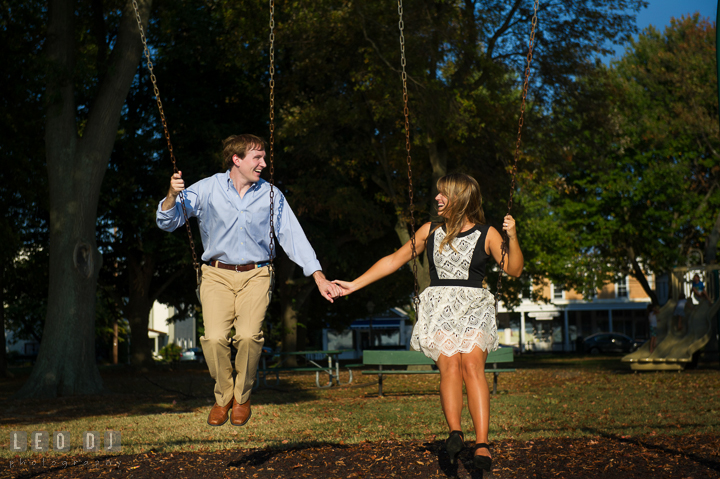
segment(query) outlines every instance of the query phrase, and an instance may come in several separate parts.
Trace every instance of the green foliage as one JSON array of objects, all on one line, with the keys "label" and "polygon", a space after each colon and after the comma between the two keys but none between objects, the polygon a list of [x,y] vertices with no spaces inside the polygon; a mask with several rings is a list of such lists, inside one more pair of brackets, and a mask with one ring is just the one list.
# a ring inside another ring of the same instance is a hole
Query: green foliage
[{"label": "green foliage", "polygon": [[3,1],[2,7],[6,13],[0,16],[0,42],[3,46],[3,61],[0,67],[0,87],[3,93],[0,103],[0,163],[0,235],[2,242],[0,253],[0,297],[4,311],[4,323],[0,325],[14,334],[15,339],[41,339],[46,310],[48,285],[48,237],[47,186],[42,121],[44,109],[41,99],[44,79],[44,66],[41,50],[45,33],[46,13],[43,6],[37,2]]},{"label": "green foliage", "polygon": [[720,134],[718,130],[715,58],[715,26],[695,15],[672,22],[662,35],[651,26],[632,42],[625,56],[610,67],[583,78],[554,112],[554,138],[549,140],[549,167],[540,167],[524,176],[519,199],[531,219],[530,229],[521,233],[532,235],[528,245],[538,263],[529,267],[540,272],[544,270],[556,281],[576,286],[587,294],[605,282],[629,274],[642,278],[649,270],[660,274],[683,262],[690,248],[700,248],[712,230],[720,203],[718,184],[720,169]]},{"label": "green foliage", "polygon": [[[329,277],[355,278],[381,256],[394,252],[407,229],[408,190],[396,7],[381,3],[322,0],[310,2],[287,2],[276,8],[276,183],[287,196]],[[483,3],[411,0],[404,10],[416,222],[420,224],[432,218],[435,177],[448,171],[466,170],[481,182],[489,222],[496,223],[504,214],[519,102],[519,85],[532,12],[529,4],[514,5],[498,0]],[[259,1],[155,0],[147,34],[178,164],[188,185],[220,170],[219,147],[222,138],[243,131],[267,136],[267,7]],[[184,230],[169,235],[156,229],[153,216],[172,170],[144,63],[128,95],[101,195],[97,225],[98,245],[102,252],[100,329],[105,331],[114,317],[141,317],[155,298],[182,311],[195,305],[194,278]],[[45,80],[39,59],[45,33],[45,2],[5,2],[13,14],[0,19],[8,56],[4,65],[3,142],[3,154],[12,150],[9,164],[17,165],[1,183],[9,199],[21,199],[2,227],[3,238],[12,238],[19,225],[35,224],[40,236],[12,242],[13,259],[23,240],[40,253],[48,231],[43,206],[47,190],[39,159],[43,157],[41,94]],[[564,101],[561,93],[580,88],[574,78],[594,69],[592,56],[605,52],[602,44],[625,41],[634,30],[632,13],[645,4],[639,0],[601,2],[584,0],[549,4],[542,12],[534,63],[534,86],[526,122],[525,145],[547,144],[550,112]],[[294,301],[299,307],[299,320],[313,334],[326,325],[340,327],[365,314],[367,302],[372,301],[377,311],[408,303],[413,280],[407,266],[395,276],[331,305],[312,291],[304,302],[299,299],[311,284],[295,269],[279,280],[268,327],[278,327],[284,305]],[[122,1],[79,3],[75,86],[79,135],[84,133],[86,117],[108,65],[110,48],[116,40]],[[546,265],[556,257],[537,244],[552,242],[565,249],[559,224],[543,232],[542,221],[530,220],[525,234],[523,219],[548,214],[541,194],[535,203],[521,202],[515,212],[521,219],[521,238],[533,265]],[[36,267],[24,271],[36,274],[34,294],[43,297],[47,282]],[[527,280],[505,282],[512,298]],[[529,164],[542,155],[532,152],[522,162]],[[556,261],[554,270],[562,274],[565,265]]]},{"label": "green foliage", "polygon": [[182,349],[177,345],[173,343],[170,343],[165,346],[159,350],[159,354],[165,362],[175,362],[179,361],[182,355]]},{"label": "green foliage", "polygon": [[[279,131],[282,147],[278,172],[296,200],[302,201],[303,214],[316,211],[325,238],[329,230],[343,241],[332,257],[344,277],[351,278],[362,272],[383,254],[391,252],[407,238],[408,186],[396,9],[377,2],[352,3],[324,0],[309,6],[301,2],[280,9],[277,20],[277,96],[280,106]],[[491,224],[497,224],[504,215],[509,181],[507,166],[512,158],[519,106],[519,84],[532,12],[527,5],[492,1],[480,8],[476,3],[417,1],[404,4],[404,33],[407,64],[412,150],[415,220],[420,225],[434,217],[435,180],[447,172],[462,170],[478,178],[484,194],[486,214]],[[543,141],[548,106],[574,85],[573,78],[593,69],[592,57],[602,49],[599,37],[612,41],[628,40],[633,28],[631,10],[640,8],[645,2],[609,2],[600,6],[592,1],[551,4],[542,16],[533,68],[535,86],[526,118],[525,145]],[[528,279],[507,282],[511,299]],[[390,244],[382,249],[369,249],[373,239]],[[497,274],[490,272],[488,282],[494,286]],[[364,298],[353,310],[363,311]],[[296,168],[291,179],[282,175]],[[521,205],[515,215],[524,218]]]}]

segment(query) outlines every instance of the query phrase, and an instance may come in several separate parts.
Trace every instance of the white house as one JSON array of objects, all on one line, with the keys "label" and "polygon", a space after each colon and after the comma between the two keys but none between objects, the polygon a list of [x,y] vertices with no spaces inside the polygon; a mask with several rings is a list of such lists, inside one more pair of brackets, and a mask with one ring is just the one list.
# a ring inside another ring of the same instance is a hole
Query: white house
[{"label": "white house", "polygon": [[195,318],[192,313],[182,321],[178,321],[168,324],[167,320],[175,314],[175,308],[156,302],[155,301],[149,315],[148,330],[148,337],[154,340],[153,354],[157,356],[162,348],[168,344],[173,343],[180,347],[183,350],[197,346],[195,339],[196,333]]}]

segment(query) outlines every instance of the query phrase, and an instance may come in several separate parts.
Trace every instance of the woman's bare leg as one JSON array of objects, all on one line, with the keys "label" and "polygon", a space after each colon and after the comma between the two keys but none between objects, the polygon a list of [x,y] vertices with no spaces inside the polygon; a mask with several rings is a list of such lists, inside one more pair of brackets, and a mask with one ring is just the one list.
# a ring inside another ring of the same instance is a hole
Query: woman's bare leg
[{"label": "woman's bare leg", "polygon": [[[490,406],[489,390],[484,372],[487,355],[487,351],[482,351],[479,347],[475,347],[470,353],[461,353],[462,371],[468,398],[468,405],[472,417],[476,435],[476,443],[488,443],[489,420]],[[476,454],[486,456],[490,456],[489,450],[485,448],[476,450]]]},{"label": "woman's bare leg", "polygon": [[441,354],[436,363],[440,371],[441,382],[440,383],[440,393],[442,409],[451,432],[455,430],[461,431],[461,414],[463,405],[462,390],[462,384],[463,376],[461,366],[461,354],[456,354],[449,357]]}]

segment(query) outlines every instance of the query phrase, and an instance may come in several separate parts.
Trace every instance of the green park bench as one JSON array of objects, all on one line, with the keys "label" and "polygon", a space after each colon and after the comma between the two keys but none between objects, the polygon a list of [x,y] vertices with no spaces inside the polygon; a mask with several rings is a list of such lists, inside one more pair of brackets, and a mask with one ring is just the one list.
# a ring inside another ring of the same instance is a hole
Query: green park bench
[{"label": "green park bench", "polygon": [[[363,350],[363,364],[349,366],[377,366],[378,370],[361,370],[362,374],[378,375],[378,395],[382,397],[383,376],[390,374],[438,374],[440,370],[434,369],[414,370],[400,369],[383,369],[384,366],[394,367],[424,365],[435,365],[434,361],[418,351],[378,350]],[[486,362],[486,372],[494,374],[492,394],[497,394],[498,373],[515,372],[515,368],[498,368],[498,364],[514,362],[513,351],[512,347],[502,347],[498,350],[489,352]]]}]

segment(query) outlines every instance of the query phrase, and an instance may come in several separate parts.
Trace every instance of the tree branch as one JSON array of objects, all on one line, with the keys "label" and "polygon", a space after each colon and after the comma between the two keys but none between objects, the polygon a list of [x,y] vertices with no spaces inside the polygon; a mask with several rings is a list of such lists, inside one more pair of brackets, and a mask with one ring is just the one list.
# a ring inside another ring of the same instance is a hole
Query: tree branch
[{"label": "tree branch", "polygon": [[[109,73],[101,81],[96,98],[90,110],[84,134],[79,147],[79,156],[84,164],[83,167],[90,168],[94,176],[104,175],[117,132],[121,110],[138,66],[142,52],[140,36],[132,3],[128,0],[124,6],[117,40],[110,56],[107,69]],[[152,0],[137,0],[144,29],[147,25]],[[101,182],[97,182],[98,188]]]},{"label": "tree branch", "polygon": [[183,268],[178,268],[154,293],[149,296],[150,304],[153,304],[162,293],[183,273]]},{"label": "tree branch", "polygon": [[105,76],[106,70],[106,63],[108,51],[107,35],[106,26],[104,18],[104,7],[103,0],[92,0],[92,14],[93,18],[92,29],[94,35],[97,43],[97,54],[96,61],[98,73],[98,77],[101,79]]},{"label": "tree branch", "polygon": [[644,272],[642,270],[636,258],[633,247],[631,246],[627,248],[629,257],[631,261],[632,267],[632,274],[638,281],[645,292],[651,300],[654,305],[659,305],[658,297],[655,291],[651,289]]},{"label": "tree branch", "polygon": [[[363,20],[362,25],[362,29],[364,37],[371,45],[376,52],[379,57],[387,66],[391,70],[399,74],[403,73],[402,71],[392,66],[385,58],[381,53],[380,50],[376,44],[368,35],[365,27],[364,16],[359,11],[358,14]],[[406,72],[407,79],[408,79],[417,85],[418,87],[423,88],[423,85],[417,81],[410,75]]]},{"label": "tree branch", "polygon": [[522,0],[515,0],[515,1],[505,19],[503,23],[495,32],[487,42],[487,54],[488,58],[493,58],[492,54],[494,50],[497,41],[511,26],[511,21],[517,11],[522,3]]},{"label": "tree branch", "polygon": [[[48,5],[48,12],[49,22],[47,34],[46,50],[48,62],[51,70],[48,76],[46,93],[47,109],[45,132],[45,144],[52,149],[51,154],[62,155],[72,154],[77,140],[77,135],[75,118],[76,108],[72,75],[76,60],[75,54],[76,50],[74,35],[76,1],[72,0],[51,0]],[[60,177],[67,178],[71,176],[70,172],[63,170],[64,163],[51,161],[47,164],[51,179],[55,173]],[[54,182],[50,181],[50,196],[54,196],[53,188]]]}]

